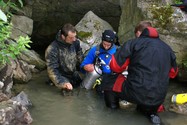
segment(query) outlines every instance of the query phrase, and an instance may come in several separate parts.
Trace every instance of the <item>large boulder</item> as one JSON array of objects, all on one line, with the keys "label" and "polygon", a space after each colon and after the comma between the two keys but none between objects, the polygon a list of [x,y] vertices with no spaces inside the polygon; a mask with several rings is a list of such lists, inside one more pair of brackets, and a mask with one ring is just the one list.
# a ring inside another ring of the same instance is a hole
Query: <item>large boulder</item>
[{"label": "large boulder", "polygon": [[9,101],[4,101],[0,102],[0,124],[3,125],[31,125],[31,124],[33,120],[30,114],[27,109],[18,102],[17,101],[7,100]]},{"label": "large boulder", "polygon": [[[45,63],[35,51],[31,50],[24,50],[26,51],[22,51],[20,55],[16,58],[18,59],[13,60],[11,66],[13,71],[13,75],[14,79],[20,82],[28,82],[32,77],[32,72],[34,72],[45,69],[46,67]],[[15,41],[19,39],[20,36],[26,37],[31,35],[33,30],[33,20],[25,16],[15,15],[13,15],[11,22],[13,27],[11,33],[10,38],[14,40],[8,40],[7,42],[10,44],[17,44]]]},{"label": "large boulder", "polygon": [[77,25],[75,26],[77,31],[78,31],[78,37],[80,37],[80,39],[84,42],[82,43],[81,41],[81,45],[83,49],[83,53],[84,52],[91,48],[94,45],[96,45],[100,43],[101,43],[102,39],[101,38],[103,31],[107,29],[113,30],[112,26],[107,22],[100,18],[91,11],[89,11],[89,12],[85,14],[85,15]]},{"label": "large boulder", "polygon": [[87,12],[91,10],[92,11],[100,17],[110,23],[117,32],[121,12],[119,4],[119,0],[60,0],[31,0],[34,2],[27,2],[25,3],[32,4],[32,18],[34,21],[34,31],[32,35],[32,39],[35,41],[32,45],[36,48],[39,44],[41,48],[45,48],[55,37],[56,32],[66,23],[70,23],[74,25],[76,25],[83,17]]},{"label": "large boulder", "polygon": [[0,83],[1,81],[0,94],[1,92],[5,94],[9,97],[11,97],[11,91],[13,84],[13,70],[11,66],[12,65],[7,65],[9,64],[2,66],[0,70]]},{"label": "large boulder", "polygon": [[32,106],[32,104],[28,97],[28,95],[23,91],[21,91],[18,95],[12,98],[10,98],[14,101],[20,102],[22,106],[27,107],[25,108],[30,108],[28,107]]},{"label": "large boulder", "polygon": [[137,1],[139,0],[120,0],[120,4],[122,12],[120,19],[120,21],[118,29],[118,35],[121,42],[122,43],[123,43],[129,39],[133,37],[134,37],[134,27],[139,21],[143,19],[143,14],[141,10],[142,9],[137,6],[139,2]]},{"label": "large boulder", "polygon": [[28,63],[27,63],[22,60],[16,60],[18,59],[12,61],[13,75],[13,76],[16,81],[17,82],[21,83],[24,82],[24,83],[29,81],[32,77],[32,74],[30,69]]},{"label": "large boulder", "polygon": [[11,32],[10,38],[17,40],[19,37],[20,36],[24,36],[24,37],[28,35],[30,36],[32,34],[33,26],[33,20],[25,16],[13,15],[11,19],[11,23],[13,24],[12,34]]},{"label": "large boulder", "polygon": [[41,59],[40,55],[36,52],[33,50],[25,50],[27,51],[23,51],[18,57],[18,59],[20,59],[24,61],[30,65],[33,65],[36,69],[41,70],[45,69],[46,67],[45,61]]},{"label": "large boulder", "polygon": [[29,125],[31,124],[33,120],[28,110],[28,105],[29,107],[31,103],[27,97],[27,95],[23,92],[22,92],[15,97],[14,96],[11,100],[7,95],[6,93],[5,95],[0,87],[0,124],[3,125]]},{"label": "large boulder", "polygon": [[173,7],[173,13],[171,17],[172,20],[168,28],[166,29],[159,27],[157,28],[160,34],[160,38],[169,45],[173,50],[174,51],[177,58],[177,61],[179,69],[178,79],[181,81],[187,81],[187,66],[183,64],[186,63],[187,63],[187,41],[186,43],[187,35],[187,14],[184,12],[180,10],[182,9],[175,7]]},{"label": "large boulder", "polygon": [[[32,77],[32,73],[35,72],[37,72],[46,68],[45,62],[43,61],[37,53],[31,50],[26,50],[22,52],[21,53],[15,60],[11,60],[11,63],[8,63],[4,65],[1,64],[0,67],[0,88],[1,92],[5,94],[9,97],[11,97],[11,91],[13,84],[13,78],[18,81],[22,83],[28,82]],[[31,35],[33,26],[33,21],[27,17],[14,15],[12,18],[11,22],[13,27],[13,29],[11,33],[11,39],[7,39],[6,43],[9,44],[17,44],[16,41],[17,39],[18,41],[19,36],[26,36]]]}]

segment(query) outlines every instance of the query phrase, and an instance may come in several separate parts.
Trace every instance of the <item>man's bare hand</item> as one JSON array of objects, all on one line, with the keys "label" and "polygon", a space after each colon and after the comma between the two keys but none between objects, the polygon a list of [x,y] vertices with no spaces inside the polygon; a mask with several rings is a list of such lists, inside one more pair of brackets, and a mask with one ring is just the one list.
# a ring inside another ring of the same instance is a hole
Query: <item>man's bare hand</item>
[{"label": "man's bare hand", "polygon": [[64,83],[62,86],[63,90],[64,89],[72,90],[73,88],[72,84],[70,83]]},{"label": "man's bare hand", "polygon": [[86,72],[90,72],[94,71],[94,65],[92,64],[88,64],[84,66],[84,70],[88,71]]}]

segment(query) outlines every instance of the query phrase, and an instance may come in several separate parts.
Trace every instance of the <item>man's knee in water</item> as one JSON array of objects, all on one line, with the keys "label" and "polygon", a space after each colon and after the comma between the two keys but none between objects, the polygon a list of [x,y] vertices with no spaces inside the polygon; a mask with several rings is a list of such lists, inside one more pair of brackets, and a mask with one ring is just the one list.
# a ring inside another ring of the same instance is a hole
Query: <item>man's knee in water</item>
[{"label": "man's knee in water", "polygon": [[116,109],[119,108],[119,99],[116,95],[115,97],[115,93],[111,91],[104,91],[104,98],[106,106],[112,109]]}]

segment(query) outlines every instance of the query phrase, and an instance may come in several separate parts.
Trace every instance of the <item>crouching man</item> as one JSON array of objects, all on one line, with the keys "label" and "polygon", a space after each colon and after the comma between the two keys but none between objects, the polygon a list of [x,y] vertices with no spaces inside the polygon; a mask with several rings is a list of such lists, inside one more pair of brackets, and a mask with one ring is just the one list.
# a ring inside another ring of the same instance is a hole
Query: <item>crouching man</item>
[{"label": "crouching man", "polygon": [[[136,26],[135,30],[135,34],[136,38],[128,41],[113,55],[111,60],[110,65],[111,70],[119,74],[116,78],[116,80],[108,80],[108,82],[114,81],[112,91],[107,91],[107,94],[110,94],[111,100],[105,100],[107,105],[113,105],[117,104],[119,98],[135,104],[137,104],[137,110],[146,115],[153,124],[157,125],[161,125],[161,120],[157,114],[157,110],[159,106],[163,103],[166,96],[169,82],[169,78],[173,78],[177,75],[178,69],[176,63],[176,58],[174,53],[170,47],[164,42],[160,39],[158,33],[155,28],[151,27],[151,23],[146,21],[142,21]],[[123,77],[124,76],[120,74],[127,68],[128,65],[128,74],[127,78]]]}]

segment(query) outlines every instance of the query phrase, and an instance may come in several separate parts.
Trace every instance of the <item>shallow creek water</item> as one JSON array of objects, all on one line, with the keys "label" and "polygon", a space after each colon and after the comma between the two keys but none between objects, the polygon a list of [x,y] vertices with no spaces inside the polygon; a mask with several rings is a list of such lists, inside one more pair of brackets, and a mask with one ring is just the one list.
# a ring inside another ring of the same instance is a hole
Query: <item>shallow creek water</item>
[{"label": "shallow creek water", "polygon": [[[80,89],[75,89],[72,96],[62,96],[59,90],[54,86],[47,85],[45,82],[47,81],[47,75],[46,70],[42,72],[34,75],[31,81],[27,84],[22,86],[22,90],[27,93],[33,105],[29,110],[34,121],[33,121],[32,125],[151,125],[147,119],[135,110],[133,108],[126,110],[122,109],[116,110],[112,110],[106,107],[105,106],[103,98],[99,96],[93,91],[87,91],[83,89],[79,90]],[[170,99],[172,94],[178,93],[187,92],[187,83],[182,83],[170,82],[169,91],[164,104],[166,109],[166,111],[159,114],[161,118],[164,125],[187,125],[187,116],[178,114],[168,111],[168,107],[170,103]]]}]

